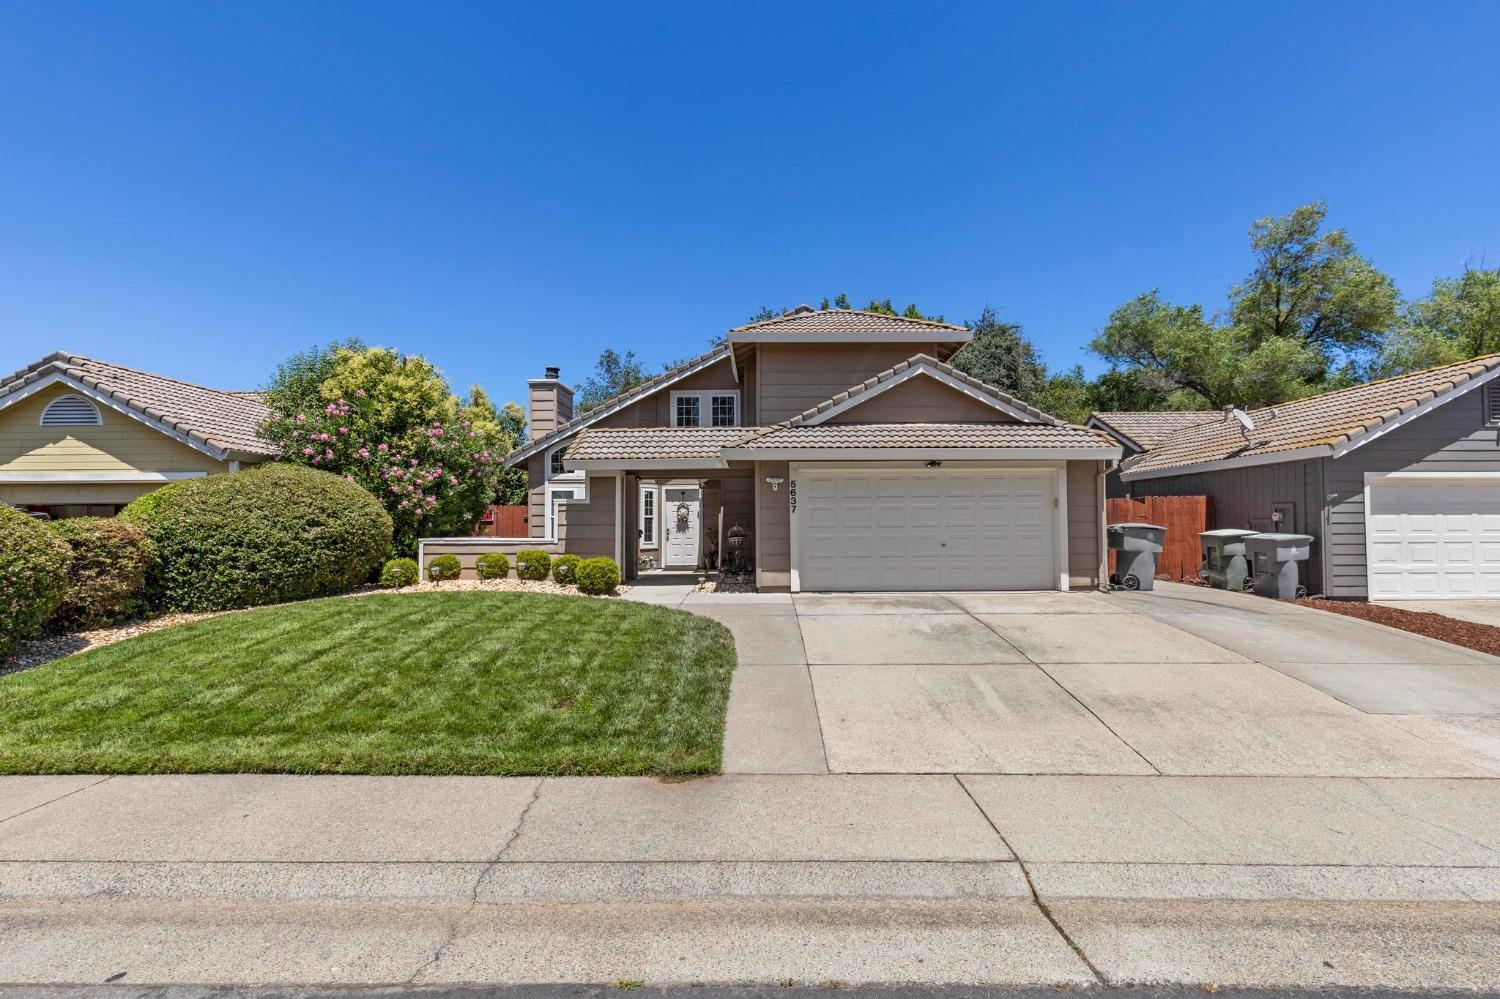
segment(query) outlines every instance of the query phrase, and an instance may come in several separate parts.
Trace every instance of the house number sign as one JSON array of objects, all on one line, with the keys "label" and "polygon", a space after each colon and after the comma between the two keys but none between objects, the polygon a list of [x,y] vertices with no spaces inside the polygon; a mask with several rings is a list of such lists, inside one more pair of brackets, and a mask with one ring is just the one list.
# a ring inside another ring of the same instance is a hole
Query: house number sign
[{"label": "house number sign", "polygon": [[797,485],[796,480],[790,480],[788,484],[789,494],[789,503],[791,513],[795,513],[797,506]]}]

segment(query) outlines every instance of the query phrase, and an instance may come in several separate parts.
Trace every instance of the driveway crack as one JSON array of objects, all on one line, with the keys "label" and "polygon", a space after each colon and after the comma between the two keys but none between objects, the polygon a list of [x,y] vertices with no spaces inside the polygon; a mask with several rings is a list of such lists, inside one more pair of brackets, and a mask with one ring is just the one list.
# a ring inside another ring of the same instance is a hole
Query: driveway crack
[{"label": "driveway crack", "polygon": [[420,964],[405,981],[407,985],[415,984],[418,978],[438,965],[456,939],[464,923],[480,905],[479,895],[482,888],[518,838],[529,814],[539,797],[546,778],[538,778],[530,797],[523,808],[511,833],[499,850],[484,864],[471,887],[468,905],[451,922],[443,939],[434,950],[431,956]]},{"label": "driveway crack", "polygon": [[1110,987],[1111,983],[1090,958],[1080,943],[1071,936],[1037,891],[1032,875],[1020,854],[1009,842],[999,827],[975,798],[971,790],[961,776],[954,775],[954,779],[1008,851],[1013,856],[1024,879],[1032,901],[1040,913],[1085,966],[1101,986]]}]

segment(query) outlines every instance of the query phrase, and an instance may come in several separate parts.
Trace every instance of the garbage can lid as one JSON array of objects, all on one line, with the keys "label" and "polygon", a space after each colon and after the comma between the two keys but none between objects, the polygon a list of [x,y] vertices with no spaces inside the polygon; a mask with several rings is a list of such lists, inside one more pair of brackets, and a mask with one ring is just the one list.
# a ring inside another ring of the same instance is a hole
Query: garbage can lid
[{"label": "garbage can lid", "polygon": [[1199,537],[1211,537],[1235,539],[1248,537],[1260,534],[1262,532],[1246,529],[1225,528],[1199,532]]},{"label": "garbage can lid", "polygon": [[1303,534],[1285,533],[1260,533],[1253,539],[1259,541],[1300,543],[1313,541],[1312,536]]},{"label": "garbage can lid", "polygon": [[1116,523],[1107,525],[1109,529],[1114,530],[1139,529],[1145,529],[1161,531],[1165,530],[1165,526],[1146,523]]}]

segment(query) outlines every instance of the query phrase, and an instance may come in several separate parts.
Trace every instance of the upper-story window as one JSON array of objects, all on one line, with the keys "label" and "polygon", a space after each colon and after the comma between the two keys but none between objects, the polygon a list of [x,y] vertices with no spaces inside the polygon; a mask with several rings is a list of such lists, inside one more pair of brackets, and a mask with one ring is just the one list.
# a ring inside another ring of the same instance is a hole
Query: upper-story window
[{"label": "upper-story window", "polygon": [[583,478],[581,470],[567,471],[564,462],[564,453],[572,441],[567,441],[549,452],[547,460],[547,478]]},{"label": "upper-story window", "polygon": [[671,396],[673,427],[731,427],[739,425],[739,392],[731,390],[674,391]]},{"label": "upper-story window", "polygon": [[39,421],[41,426],[102,426],[102,418],[100,412],[93,402],[82,396],[70,394],[60,396],[53,400],[44,408]]}]

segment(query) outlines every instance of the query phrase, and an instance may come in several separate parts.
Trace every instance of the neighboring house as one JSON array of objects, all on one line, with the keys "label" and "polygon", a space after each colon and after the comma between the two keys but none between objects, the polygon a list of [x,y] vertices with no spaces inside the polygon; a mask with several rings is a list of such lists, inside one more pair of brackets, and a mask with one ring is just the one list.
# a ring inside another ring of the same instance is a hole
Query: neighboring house
[{"label": "neighboring house", "polygon": [[[1216,526],[1309,534],[1315,541],[1303,578],[1310,592],[1343,598],[1500,597],[1500,383],[1489,385],[1500,372],[1500,355],[1490,355],[1250,412],[1251,430],[1227,413],[1161,439],[1122,463],[1121,481],[1132,495],[1206,495],[1213,498]],[[1095,425],[1110,426],[1116,414],[1100,414]]]},{"label": "neighboring house", "polygon": [[530,384],[531,441],[508,456],[507,465],[527,468],[530,484],[530,539],[426,539],[421,561],[444,551],[459,554],[468,571],[479,552],[527,547],[617,558],[630,576],[643,556],[661,567],[691,569],[709,563],[733,529],[748,531],[757,586],[764,590],[1064,589],[1099,585],[1102,550],[1104,469],[1122,450],[1100,433],[1064,423],[944,363],[969,339],[969,331],[949,324],[853,310],[816,310],[803,306],[783,317],[731,329],[722,345],[584,414],[574,414],[571,393],[554,368]]},{"label": "neighboring house", "polygon": [[87,515],[110,516],[139,496],[172,481],[238,470],[242,465],[268,460],[276,451],[256,433],[269,412],[257,393],[215,390],[81,356],[56,353],[0,381],[0,501],[57,518]]},{"label": "neighboring house", "polygon": [[[1222,413],[1216,410],[1202,411],[1121,411],[1093,413],[1085,425],[1103,432],[1121,444],[1126,459],[1156,446],[1168,438],[1184,430],[1222,417]],[[1108,498],[1128,496],[1130,490],[1121,483],[1119,469],[1111,469],[1106,480]]]}]

